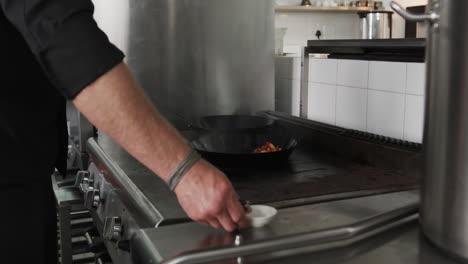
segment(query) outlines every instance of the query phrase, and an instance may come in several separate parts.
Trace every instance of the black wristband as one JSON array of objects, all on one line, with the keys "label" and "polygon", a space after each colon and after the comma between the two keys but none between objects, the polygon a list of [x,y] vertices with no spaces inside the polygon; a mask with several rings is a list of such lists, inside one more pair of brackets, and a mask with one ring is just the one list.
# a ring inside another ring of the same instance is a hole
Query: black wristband
[{"label": "black wristband", "polygon": [[185,159],[180,163],[169,180],[168,183],[170,189],[172,192],[185,174],[201,157],[200,156],[196,151],[192,149]]}]

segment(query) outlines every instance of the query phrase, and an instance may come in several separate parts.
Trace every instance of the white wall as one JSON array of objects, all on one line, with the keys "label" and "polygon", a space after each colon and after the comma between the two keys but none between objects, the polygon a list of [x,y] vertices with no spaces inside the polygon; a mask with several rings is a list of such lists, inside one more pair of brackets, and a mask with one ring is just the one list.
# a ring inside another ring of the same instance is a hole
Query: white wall
[{"label": "white wall", "polygon": [[[300,47],[305,46],[308,40],[317,39],[315,35],[316,31],[320,30],[322,34],[321,39],[356,39],[359,35],[359,16],[355,13],[333,12],[276,12],[276,23],[275,27],[283,27],[288,28],[285,38],[284,44],[285,48],[285,52],[300,53]],[[276,0],[276,5],[300,5],[301,0]]]},{"label": "white wall", "polygon": [[285,52],[299,52],[301,46],[306,46],[307,40],[318,39],[315,35],[317,30],[320,30],[322,34],[321,39],[356,39],[359,35],[359,18],[356,13],[330,12],[276,12],[276,27],[284,27],[288,29],[286,33],[284,42]]},{"label": "white wall", "polygon": [[[421,142],[423,132],[425,63],[386,62],[351,60],[323,59],[311,58],[309,67],[308,100],[308,107],[307,111],[309,119],[329,124],[415,142]],[[276,97],[276,110],[298,116],[299,112],[300,77],[300,59],[291,57],[277,57]]]}]

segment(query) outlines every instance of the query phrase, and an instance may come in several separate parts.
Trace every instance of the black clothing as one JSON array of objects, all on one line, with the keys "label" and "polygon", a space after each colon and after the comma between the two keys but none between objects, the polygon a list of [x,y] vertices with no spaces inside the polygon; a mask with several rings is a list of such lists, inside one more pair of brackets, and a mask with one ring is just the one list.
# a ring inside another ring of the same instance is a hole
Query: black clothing
[{"label": "black clothing", "polygon": [[0,222],[3,227],[1,233],[3,241],[0,251],[2,258],[2,263],[9,264],[57,264],[57,219],[55,205],[55,200],[49,175],[43,175],[44,179],[33,180],[27,183],[4,185],[0,185],[0,206],[5,213],[2,216]]},{"label": "black clothing", "polygon": [[[88,85],[122,61],[124,54],[108,41],[107,37],[97,26],[93,18],[93,6],[90,0],[0,0],[0,169],[0,197],[3,199],[13,194],[13,201],[21,194],[21,200],[27,205],[15,202],[19,207],[8,212],[8,219],[0,217],[0,226],[10,225],[12,229],[25,229],[20,224],[25,211],[33,219],[34,227],[26,228],[30,231],[37,231],[38,243],[39,248],[31,247],[31,256],[38,256],[33,263],[45,263],[38,252],[45,249],[40,247],[46,245],[42,227],[50,225],[50,209],[47,216],[30,214],[28,210],[35,210],[36,214],[50,202],[51,191],[49,178],[55,166],[63,169],[64,157],[59,155],[66,151],[65,99],[72,99]],[[7,233],[6,241],[20,242],[13,239],[28,240],[28,237],[10,237]],[[9,251],[2,248],[0,252],[2,256]],[[22,258],[14,258],[16,264]]]},{"label": "black clothing", "polygon": [[22,168],[25,178],[7,172],[0,176],[0,182],[23,181],[42,174],[37,172],[50,173],[56,162],[60,131],[64,131],[62,119],[64,109],[63,96],[71,100],[85,87],[123,60],[123,53],[109,42],[106,35],[98,28],[93,18],[93,6],[90,0],[0,0],[0,51],[4,53],[0,57],[0,165],[9,172]]}]

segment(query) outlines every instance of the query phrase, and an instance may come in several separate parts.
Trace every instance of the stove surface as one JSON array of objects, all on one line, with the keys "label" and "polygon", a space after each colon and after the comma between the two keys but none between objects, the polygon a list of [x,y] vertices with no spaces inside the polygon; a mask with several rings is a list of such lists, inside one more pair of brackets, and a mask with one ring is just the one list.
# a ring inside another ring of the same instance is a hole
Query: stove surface
[{"label": "stove surface", "polygon": [[414,174],[406,175],[401,171],[363,165],[349,160],[326,153],[309,151],[303,146],[297,148],[292,154],[287,162],[283,164],[273,164],[256,168],[221,168],[231,180],[242,199],[249,200],[254,203],[265,203],[342,193],[375,190],[400,190],[414,188],[418,185],[419,176]]},{"label": "stove surface", "polygon": [[[339,129],[337,134],[330,128],[325,132],[317,127],[301,127],[306,136],[301,136],[301,140],[289,159],[283,163],[264,164],[260,167],[249,167],[221,168],[231,180],[241,199],[248,200],[253,204],[268,203],[279,208],[326,201],[416,188],[419,182],[420,173],[418,173],[420,153],[374,143],[344,136]],[[163,220],[162,224],[176,222],[188,218],[180,206],[174,193],[170,191],[165,182],[160,179],[116,144],[113,140],[99,132],[96,147],[101,149],[111,162],[107,164],[97,164],[100,169],[106,171],[106,166],[117,167],[122,181],[130,183],[135,187],[129,188],[127,184],[121,185],[123,195],[130,197],[135,196],[134,192],[138,189],[138,199],[134,201],[138,206],[139,201],[147,201],[157,212]],[[115,176],[109,175],[108,182],[116,182]],[[93,160],[98,163],[100,159],[91,153]],[[353,195],[343,196],[348,193]]]}]

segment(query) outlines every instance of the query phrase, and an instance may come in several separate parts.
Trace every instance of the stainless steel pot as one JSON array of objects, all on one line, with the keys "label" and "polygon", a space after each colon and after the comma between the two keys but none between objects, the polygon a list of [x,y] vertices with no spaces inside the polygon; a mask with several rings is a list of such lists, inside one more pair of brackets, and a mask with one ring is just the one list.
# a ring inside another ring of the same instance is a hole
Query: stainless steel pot
[{"label": "stainless steel pot", "polygon": [[358,12],[360,19],[360,35],[362,39],[387,39],[392,37],[392,19],[393,11],[386,11],[378,10],[376,11],[366,11]]},{"label": "stainless steel pot", "polygon": [[424,174],[422,189],[421,222],[424,233],[433,243],[451,253],[468,260],[468,108],[468,44],[468,1],[440,0],[430,0],[425,14],[421,15],[410,14],[393,2],[391,7],[407,20],[416,21],[429,21],[429,36],[427,44],[427,77],[426,110],[424,139],[425,159]]}]

